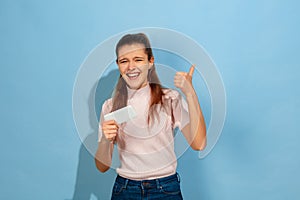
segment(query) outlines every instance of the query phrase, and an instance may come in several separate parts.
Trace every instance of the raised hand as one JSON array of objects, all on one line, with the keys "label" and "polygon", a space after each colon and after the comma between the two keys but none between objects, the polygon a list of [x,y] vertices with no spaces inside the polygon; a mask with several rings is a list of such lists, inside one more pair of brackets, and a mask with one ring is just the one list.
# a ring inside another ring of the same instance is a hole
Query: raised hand
[{"label": "raised hand", "polygon": [[192,83],[192,78],[194,71],[195,68],[194,65],[192,65],[189,70],[189,72],[178,72],[175,74],[174,81],[174,85],[182,91],[185,95],[191,94],[195,91],[194,90]]}]

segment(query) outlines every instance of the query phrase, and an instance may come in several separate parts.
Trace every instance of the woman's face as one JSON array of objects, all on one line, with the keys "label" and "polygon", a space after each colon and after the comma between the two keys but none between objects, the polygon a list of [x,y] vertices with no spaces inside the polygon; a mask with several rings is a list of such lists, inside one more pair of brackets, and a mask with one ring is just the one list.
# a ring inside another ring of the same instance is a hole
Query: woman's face
[{"label": "woman's face", "polygon": [[147,85],[148,80],[147,79],[148,74],[148,70],[153,66],[154,58],[152,57],[149,62],[148,57],[148,56],[145,51],[145,47],[143,44],[135,43],[134,44],[121,46],[118,51],[118,57],[117,62],[119,69],[120,72],[123,78],[127,84],[129,88],[134,89],[138,89],[143,87]]}]

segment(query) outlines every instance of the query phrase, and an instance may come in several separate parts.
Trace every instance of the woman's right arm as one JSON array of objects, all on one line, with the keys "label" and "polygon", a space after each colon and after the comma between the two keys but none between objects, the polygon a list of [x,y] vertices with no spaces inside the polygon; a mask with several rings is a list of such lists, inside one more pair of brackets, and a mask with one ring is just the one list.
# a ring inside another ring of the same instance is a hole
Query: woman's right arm
[{"label": "woman's right arm", "polygon": [[118,131],[118,127],[117,123],[113,120],[108,120],[110,121],[104,121],[101,126],[102,132],[103,133],[101,138],[99,142],[98,143],[98,147],[95,156],[95,160],[96,166],[100,172],[105,172],[110,168],[112,159],[112,155],[114,146],[114,142],[116,138]]}]

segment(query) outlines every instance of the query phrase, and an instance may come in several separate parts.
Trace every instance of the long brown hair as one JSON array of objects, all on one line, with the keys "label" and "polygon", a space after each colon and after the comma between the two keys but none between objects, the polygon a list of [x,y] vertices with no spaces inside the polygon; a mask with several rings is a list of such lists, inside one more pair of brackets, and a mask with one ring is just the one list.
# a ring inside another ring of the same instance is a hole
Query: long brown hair
[{"label": "long brown hair", "polygon": [[[148,77],[147,77],[151,90],[151,95],[149,107],[148,118],[148,124],[150,121],[150,117],[151,119],[154,117],[154,113],[156,113],[156,105],[162,105],[163,103],[162,96],[163,98],[163,90],[162,92],[163,87],[162,87],[157,74],[156,72],[155,65],[154,65],[149,69],[148,73]],[[135,34],[128,34],[122,37],[119,41],[116,46],[116,54],[118,58],[118,54],[119,48],[125,45],[129,45],[138,43],[139,44],[143,44],[145,48],[145,53],[147,54],[149,62],[153,55],[152,49],[150,43],[150,42],[146,35],[142,33],[139,33]],[[114,111],[124,107],[127,106],[128,93],[127,92],[126,83],[122,77],[122,75],[120,75],[119,79],[114,91],[113,98],[113,103],[112,110],[110,111]]]}]

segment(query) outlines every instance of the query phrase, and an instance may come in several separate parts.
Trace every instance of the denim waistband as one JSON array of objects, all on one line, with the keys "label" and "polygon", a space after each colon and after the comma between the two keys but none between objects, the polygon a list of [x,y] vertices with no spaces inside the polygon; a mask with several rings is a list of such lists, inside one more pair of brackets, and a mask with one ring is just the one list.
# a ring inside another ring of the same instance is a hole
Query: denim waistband
[{"label": "denim waistband", "polygon": [[136,181],[138,180],[133,180],[122,177],[119,175],[117,176],[116,181],[117,182],[121,184],[125,187],[128,185],[130,186],[134,186],[151,187],[158,187],[162,184],[172,181],[176,181],[180,182],[180,177],[178,173],[175,173],[175,174],[165,177],[157,179],[146,180],[142,180]]}]

